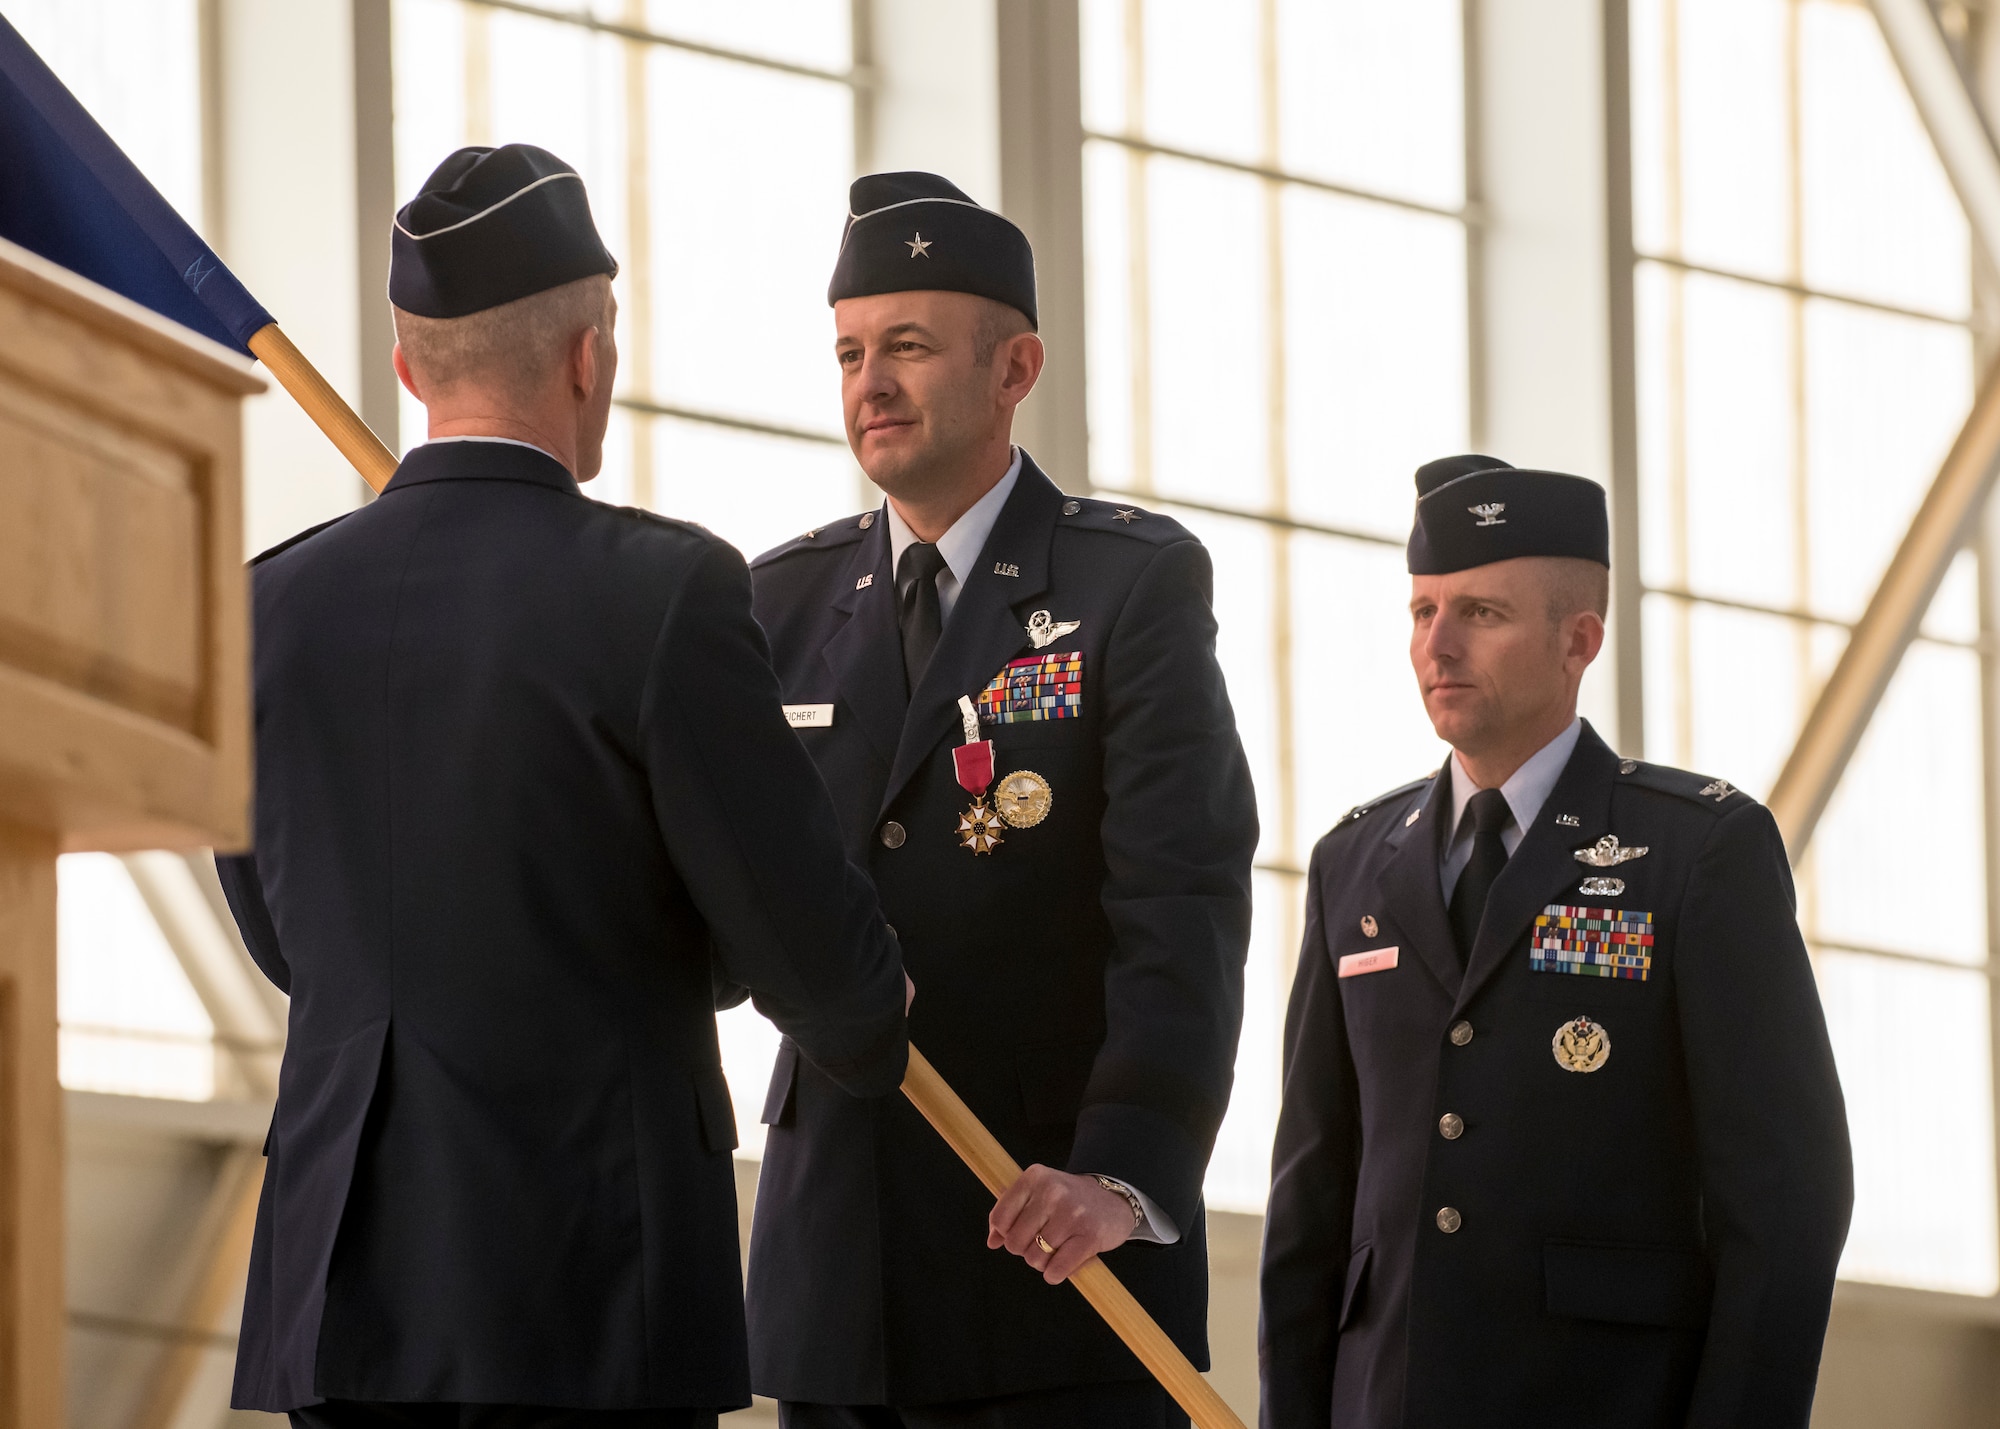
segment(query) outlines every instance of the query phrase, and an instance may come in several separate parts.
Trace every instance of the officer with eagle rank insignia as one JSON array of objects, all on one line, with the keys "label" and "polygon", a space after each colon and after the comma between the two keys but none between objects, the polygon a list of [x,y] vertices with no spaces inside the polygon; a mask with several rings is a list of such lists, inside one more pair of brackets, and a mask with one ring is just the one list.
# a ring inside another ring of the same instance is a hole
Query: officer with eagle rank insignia
[{"label": "officer with eagle rank insignia", "polygon": [[1027,1171],[998,1205],[903,1097],[853,1097],[784,1043],[771,1087],[748,1286],[754,1388],[778,1400],[789,1429],[1184,1426],[1187,1419],[1065,1280],[1092,1253],[1105,1259],[1197,1365],[1205,1362],[1206,1255],[1200,1185],[1229,1091],[1241,1013],[1256,817],[1247,769],[1216,657],[1208,553],[1182,526],[1157,512],[1066,496],[1010,438],[1013,411],[1041,373],[1033,257],[1021,230],[937,176],[902,172],[858,179],[830,290],[849,445],[888,500],[878,509],[815,529],[753,562],[755,610],[769,636],[791,722],[832,789],[852,858],[872,874],[918,986],[911,1037]]},{"label": "officer with eagle rank insignia", "polygon": [[1515,1425],[1806,1426],[1853,1185],[1844,1107],[1779,833],[1767,810],[1724,781],[1618,757],[1576,713],[1578,683],[1602,645],[1610,566],[1604,493],[1591,481],[1466,455],[1425,465],[1407,558],[1413,586],[1411,657],[1428,715],[1454,753],[1435,774],[1350,811],[1316,846],[1309,876],[1307,925],[1285,1033],[1283,1095],[1264,1248],[1260,1333],[1263,1425],[1288,1429]]}]

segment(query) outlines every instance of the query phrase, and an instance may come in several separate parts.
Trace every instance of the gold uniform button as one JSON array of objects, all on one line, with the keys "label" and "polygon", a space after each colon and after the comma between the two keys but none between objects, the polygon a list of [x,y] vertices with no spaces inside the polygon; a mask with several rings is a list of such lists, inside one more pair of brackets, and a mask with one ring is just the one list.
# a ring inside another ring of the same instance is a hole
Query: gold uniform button
[{"label": "gold uniform button", "polygon": [[906,842],[907,834],[905,828],[899,822],[892,820],[884,823],[880,831],[880,840],[885,847],[892,849],[900,848]]},{"label": "gold uniform button", "polygon": [[1440,1135],[1447,1140],[1455,1140],[1462,1136],[1464,1129],[1463,1119],[1455,1113],[1446,1113],[1439,1120],[1438,1127]]},{"label": "gold uniform button", "polygon": [[1468,1044],[1473,1038],[1474,1033],[1472,1025],[1467,1021],[1459,1021],[1452,1026],[1449,1031],[1449,1039],[1453,1045],[1462,1047]]},{"label": "gold uniform button", "polygon": [[1458,1210],[1447,1205],[1438,1211],[1435,1219],[1438,1227],[1444,1234],[1452,1234],[1458,1231],[1462,1224],[1462,1218]]}]

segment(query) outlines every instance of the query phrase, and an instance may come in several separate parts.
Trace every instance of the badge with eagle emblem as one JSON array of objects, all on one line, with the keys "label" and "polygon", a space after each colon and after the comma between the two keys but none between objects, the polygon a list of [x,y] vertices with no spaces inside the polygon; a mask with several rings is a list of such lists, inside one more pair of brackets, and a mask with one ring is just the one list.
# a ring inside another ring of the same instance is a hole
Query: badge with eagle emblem
[{"label": "badge with eagle emblem", "polygon": [[1559,1027],[1552,1041],[1552,1051],[1557,1064],[1567,1072],[1591,1073],[1600,1069],[1608,1061],[1610,1042],[1607,1030],[1584,1015]]}]

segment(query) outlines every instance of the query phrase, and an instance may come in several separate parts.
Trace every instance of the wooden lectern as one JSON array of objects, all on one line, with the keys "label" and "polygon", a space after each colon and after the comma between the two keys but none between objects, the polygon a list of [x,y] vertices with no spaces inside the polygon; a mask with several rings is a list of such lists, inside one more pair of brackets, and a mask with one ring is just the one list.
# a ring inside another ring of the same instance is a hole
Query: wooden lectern
[{"label": "wooden lectern", "polygon": [[64,1423],[62,1105],[57,1073],[56,856],[61,851],[215,846],[240,849],[248,840],[250,745],[241,497],[241,399],[264,388],[246,360],[16,246],[0,240],[0,1429],[57,1429]]}]

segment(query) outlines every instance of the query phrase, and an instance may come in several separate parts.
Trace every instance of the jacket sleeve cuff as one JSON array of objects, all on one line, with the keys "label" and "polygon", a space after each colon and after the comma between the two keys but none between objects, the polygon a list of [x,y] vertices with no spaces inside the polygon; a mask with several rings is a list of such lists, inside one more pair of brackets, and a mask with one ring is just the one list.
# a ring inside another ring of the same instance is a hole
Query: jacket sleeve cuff
[{"label": "jacket sleeve cuff", "polygon": [[1208,1154],[1180,1124],[1151,1109],[1123,1103],[1095,1103],[1082,1107],[1067,1169],[1079,1174],[1103,1175],[1146,1193],[1176,1229],[1191,1225],[1200,1212],[1202,1182]]}]

